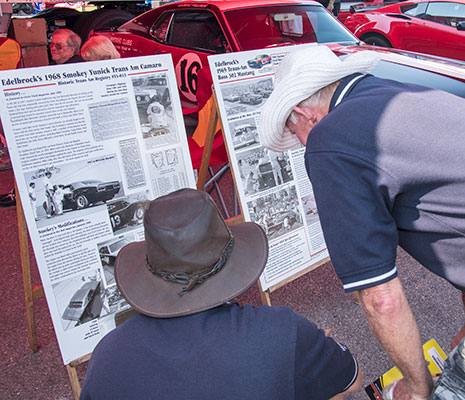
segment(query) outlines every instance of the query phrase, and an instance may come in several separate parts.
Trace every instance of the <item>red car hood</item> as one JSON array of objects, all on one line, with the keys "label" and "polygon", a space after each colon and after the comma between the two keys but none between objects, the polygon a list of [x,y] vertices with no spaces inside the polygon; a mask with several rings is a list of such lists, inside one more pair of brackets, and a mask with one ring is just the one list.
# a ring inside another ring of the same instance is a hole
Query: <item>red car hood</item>
[{"label": "red car hood", "polygon": [[362,44],[352,46],[333,44],[327,44],[338,56],[352,54],[361,51],[371,50],[377,52],[380,56],[381,60],[392,63],[412,67],[421,70],[433,72],[465,82],[465,62],[429,55],[422,54],[408,51],[381,47]]}]

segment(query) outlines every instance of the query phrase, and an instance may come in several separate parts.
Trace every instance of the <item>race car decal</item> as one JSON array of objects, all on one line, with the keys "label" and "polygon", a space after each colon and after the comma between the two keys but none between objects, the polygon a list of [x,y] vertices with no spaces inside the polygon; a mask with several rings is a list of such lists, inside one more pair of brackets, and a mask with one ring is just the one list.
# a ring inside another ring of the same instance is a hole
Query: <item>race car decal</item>
[{"label": "race car decal", "polygon": [[190,101],[196,102],[197,80],[197,74],[199,69],[202,68],[202,62],[199,56],[195,53],[187,53],[180,58],[175,68],[176,77],[179,91]]}]

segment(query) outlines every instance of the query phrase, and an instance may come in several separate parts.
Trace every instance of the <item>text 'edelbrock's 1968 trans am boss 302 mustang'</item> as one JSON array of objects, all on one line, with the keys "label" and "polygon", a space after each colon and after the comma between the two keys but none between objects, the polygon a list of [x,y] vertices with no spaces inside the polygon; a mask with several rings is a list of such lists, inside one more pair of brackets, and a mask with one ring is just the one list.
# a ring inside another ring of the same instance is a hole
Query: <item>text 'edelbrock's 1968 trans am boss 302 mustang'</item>
[{"label": "text 'edelbrock's 1968 trans am boss 302 mustang'", "polygon": [[266,49],[272,47],[308,43],[326,44],[339,56],[360,51],[375,50],[381,55],[382,61],[372,73],[377,76],[415,83],[445,90],[465,97],[465,64],[410,52],[367,45],[356,37],[318,2],[312,1],[247,0],[243,1],[230,0],[226,1],[212,0],[208,1],[181,1],[164,5],[142,14],[118,27],[102,29],[92,34],[109,36],[123,57],[129,57],[158,54],[171,54],[175,68],[177,83],[183,108],[191,110],[197,106],[196,92],[198,87],[198,74],[202,67],[208,68],[207,56],[221,53],[263,49],[257,59],[252,59],[248,67],[252,69],[260,68],[259,62],[267,62]]}]

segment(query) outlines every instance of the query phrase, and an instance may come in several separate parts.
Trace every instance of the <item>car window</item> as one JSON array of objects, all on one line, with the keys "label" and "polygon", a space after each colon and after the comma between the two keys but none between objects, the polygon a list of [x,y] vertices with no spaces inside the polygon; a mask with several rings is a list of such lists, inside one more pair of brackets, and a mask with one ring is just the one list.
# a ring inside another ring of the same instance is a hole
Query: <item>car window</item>
[{"label": "car window", "polygon": [[407,15],[415,17],[422,18],[424,17],[426,8],[427,6],[427,2],[423,2],[423,3],[410,4],[401,6],[400,8],[401,12]]},{"label": "car window", "polygon": [[227,20],[242,50],[250,50],[290,43],[306,43],[355,42],[356,38],[349,32],[321,6],[314,5],[287,5],[285,6],[274,6],[245,8],[238,10],[232,10],[225,12]]},{"label": "car window", "polygon": [[446,25],[451,26],[455,28],[458,22],[465,21],[465,4],[454,3],[444,2],[429,2],[427,8],[426,13],[424,19]]},{"label": "car window", "polygon": [[151,30],[151,34],[154,39],[167,45],[212,53],[223,53],[227,51],[228,45],[220,25],[214,14],[207,10],[198,11],[180,10],[161,17],[155,23]]},{"label": "car window", "polygon": [[173,14],[170,12],[162,15],[155,23],[152,27],[150,31],[151,36],[157,41],[161,43],[165,43],[166,41],[168,31],[170,23],[172,19]]}]

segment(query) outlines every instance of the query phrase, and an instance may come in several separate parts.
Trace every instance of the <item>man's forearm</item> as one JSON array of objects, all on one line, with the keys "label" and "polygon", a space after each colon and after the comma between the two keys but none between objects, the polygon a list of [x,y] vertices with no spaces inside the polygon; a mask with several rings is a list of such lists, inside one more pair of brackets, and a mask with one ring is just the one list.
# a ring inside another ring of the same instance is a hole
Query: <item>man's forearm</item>
[{"label": "man's forearm", "polygon": [[402,373],[405,379],[404,385],[411,396],[405,394],[398,399],[427,399],[432,389],[432,379],[425,362],[422,347],[421,339],[418,326],[409,305],[399,279],[396,278],[388,282],[371,288],[360,290],[360,298],[366,314],[371,329],[386,352]]}]

